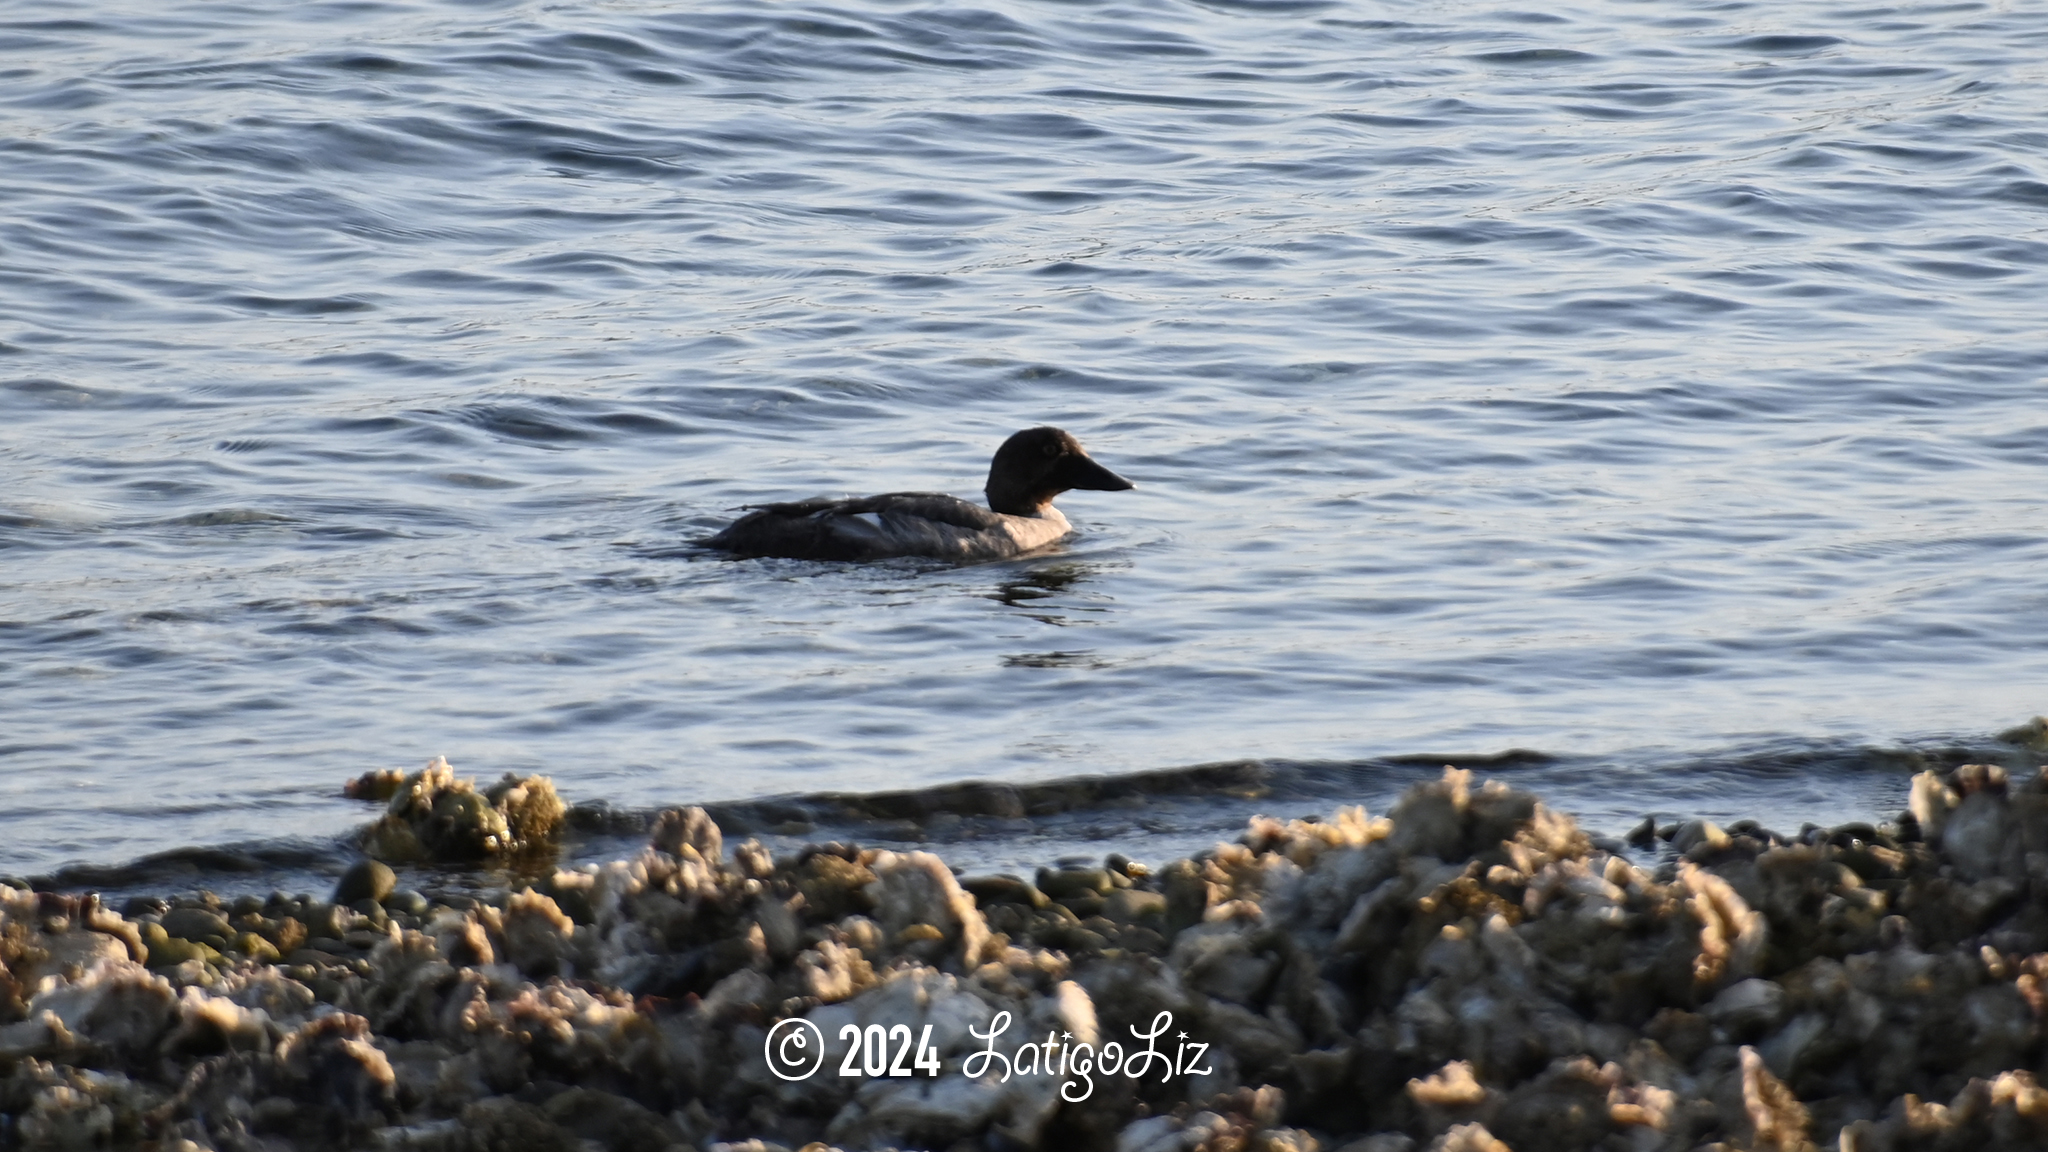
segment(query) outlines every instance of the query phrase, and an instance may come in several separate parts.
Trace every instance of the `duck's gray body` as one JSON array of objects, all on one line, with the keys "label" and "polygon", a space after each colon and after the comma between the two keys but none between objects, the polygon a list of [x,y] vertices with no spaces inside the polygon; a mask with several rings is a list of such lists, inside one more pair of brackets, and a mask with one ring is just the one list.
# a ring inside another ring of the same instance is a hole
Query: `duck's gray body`
[{"label": "duck's gray body", "polygon": [[1091,460],[1073,437],[1057,429],[1039,428],[1015,434],[999,449],[992,464],[987,491],[991,507],[985,508],[943,493],[898,493],[850,499],[824,498],[760,506],[702,543],[740,555],[858,562],[897,557],[924,557],[956,563],[978,563],[1021,555],[1051,545],[1072,532],[1069,522],[1050,502],[1054,495],[1071,489],[1122,490],[1134,485]]},{"label": "duck's gray body", "polygon": [[822,560],[859,561],[908,556],[972,563],[1001,559],[1041,548],[1067,535],[1072,529],[1063,515],[1050,507],[1039,517],[1005,515],[948,495],[933,493],[898,493],[851,499],[824,498],[758,507],[706,542],[708,546],[748,556],[775,556]]}]

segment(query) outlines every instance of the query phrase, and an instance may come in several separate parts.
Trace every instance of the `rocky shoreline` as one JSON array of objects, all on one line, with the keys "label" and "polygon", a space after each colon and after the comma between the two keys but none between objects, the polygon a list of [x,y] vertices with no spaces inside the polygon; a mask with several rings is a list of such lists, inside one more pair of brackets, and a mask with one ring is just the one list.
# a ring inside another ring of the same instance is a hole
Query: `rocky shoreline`
[{"label": "rocky shoreline", "polygon": [[[544,859],[564,808],[542,777],[477,788],[439,763],[411,776],[369,775],[350,788],[387,806],[362,840],[368,856],[330,897],[134,899],[116,911],[94,898],[0,887],[0,1148],[305,1149],[1045,1149],[1400,1152],[2048,1148],[2048,1093],[2036,1082],[2048,1053],[2048,774],[1979,764],[1919,775],[1897,819],[1780,835],[1748,822],[1639,828],[1639,856],[1593,840],[1528,794],[1451,769],[1374,819],[1355,807],[1319,820],[1254,819],[1237,842],[1152,868],[1120,856],[1018,876],[958,877],[935,855],[823,843],[777,858],[751,840],[727,849],[717,824],[697,808],[666,812],[638,856],[478,895],[398,889],[384,860]],[[2048,726],[2037,720],[2015,741],[2048,752]]]}]

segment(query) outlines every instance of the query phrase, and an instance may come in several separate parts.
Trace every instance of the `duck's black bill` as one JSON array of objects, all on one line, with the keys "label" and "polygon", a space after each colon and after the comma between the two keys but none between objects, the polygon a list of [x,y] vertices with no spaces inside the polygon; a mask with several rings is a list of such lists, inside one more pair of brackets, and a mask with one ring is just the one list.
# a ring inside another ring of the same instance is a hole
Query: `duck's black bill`
[{"label": "duck's black bill", "polygon": [[1062,488],[1071,489],[1115,491],[1132,489],[1136,486],[1130,481],[1116,474],[1085,455],[1073,453],[1062,460],[1054,478]]}]

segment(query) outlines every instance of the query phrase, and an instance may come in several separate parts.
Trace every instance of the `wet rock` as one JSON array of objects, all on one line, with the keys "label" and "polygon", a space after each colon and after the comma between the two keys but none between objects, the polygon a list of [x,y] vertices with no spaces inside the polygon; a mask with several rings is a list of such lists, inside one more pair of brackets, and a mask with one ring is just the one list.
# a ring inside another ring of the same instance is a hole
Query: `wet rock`
[{"label": "wet rock", "polygon": [[750,879],[764,880],[774,875],[776,867],[772,854],[756,839],[750,838],[737,846],[733,852],[733,864],[740,874]]},{"label": "wet rock", "polygon": [[384,905],[391,913],[419,917],[426,916],[431,909],[430,901],[420,892],[408,889],[394,891],[382,898]]},{"label": "wet rock", "polygon": [[1459,1122],[1469,1122],[1478,1117],[1498,1112],[1501,1101],[1500,1093],[1490,1091],[1475,1079],[1472,1065],[1466,1061],[1451,1061],[1426,1078],[1410,1080],[1405,1088],[1408,1096],[1419,1108],[1428,1128],[1441,1131]]},{"label": "wet rock", "polygon": [[338,939],[350,928],[349,910],[344,906],[322,902],[313,902],[306,905],[303,923],[309,939]]},{"label": "wet rock", "polygon": [[682,809],[665,809],[657,816],[649,842],[655,849],[673,856],[689,855],[694,860],[716,862],[723,858],[722,834],[717,825],[701,807],[691,807]]},{"label": "wet rock", "polygon": [[2032,752],[2048,755],[2048,716],[2037,716],[2026,723],[2000,733],[1997,738],[2003,742],[2018,745]]},{"label": "wet rock", "polygon": [[1647,849],[1653,846],[1657,837],[1657,828],[1654,817],[1646,817],[1624,837],[1624,842],[1639,849]]},{"label": "wet rock", "polygon": [[421,771],[408,777],[389,801],[385,814],[365,832],[364,849],[375,858],[392,861],[476,861],[546,848],[561,823],[565,809],[547,777],[507,777],[479,792],[471,780],[457,778],[445,759],[438,758]]},{"label": "wet rock", "polygon": [[344,784],[342,793],[345,798],[377,802],[386,802],[404,786],[405,777],[403,773],[395,769],[370,770],[361,776]]},{"label": "wet rock", "polygon": [[556,1123],[542,1106],[503,1096],[493,1096],[476,1102],[465,1108],[445,1147],[451,1152],[579,1152],[579,1140],[575,1134]]},{"label": "wet rock", "polygon": [[863,914],[875,908],[869,888],[876,880],[876,873],[860,861],[858,852],[851,858],[832,851],[815,851],[807,853],[795,870],[794,882],[812,914],[827,922],[839,921],[850,915]]},{"label": "wet rock", "polygon": [[85,1149],[138,1145],[147,1129],[150,1115],[166,1094],[117,1072],[103,1072],[29,1059],[17,1066],[6,1084],[6,1114],[12,1118],[21,1147],[41,1149]]},{"label": "wet rock", "polygon": [[2019,880],[2026,875],[2025,865],[2018,855],[2023,843],[2016,839],[2016,820],[2005,797],[1986,788],[1971,790],[1948,814],[1940,837],[1949,858],[1966,879],[1980,881],[2003,875]]},{"label": "wet rock", "polygon": [[1472,1123],[1455,1127],[1429,1145],[1429,1152],[1512,1152],[1510,1146],[1493,1136],[1482,1124]]},{"label": "wet rock", "polygon": [[1733,983],[1718,994],[1700,1010],[1707,1020],[1727,1035],[1741,1039],[1753,1039],[1774,1029],[1784,1017],[1787,996],[1784,988],[1771,981],[1752,978]]},{"label": "wet rock", "polygon": [[1161,928],[1165,926],[1168,914],[1168,901],[1165,894],[1132,889],[1116,891],[1104,902],[1103,915],[1112,921],[1122,924],[1141,924]]},{"label": "wet rock", "polygon": [[1781,1152],[1810,1152],[1815,1146],[1809,1137],[1810,1117],[1808,1110],[1767,1068],[1755,1050],[1745,1046],[1740,1051],[1742,1105],[1748,1125],[1747,1146],[1753,1149],[1772,1149]]},{"label": "wet rock", "polygon": [[846,999],[876,984],[875,974],[866,957],[858,947],[828,937],[796,957],[796,970],[802,994],[828,1004]]},{"label": "wet rock", "polygon": [[1048,902],[1048,896],[1030,883],[1010,874],[979,877],[964,877],[958,882],[963,889],[973,895],[980,906],[1002,903],[1016,904],[1033,908],[1043,908]]},{"label": "wet rock", "polygon": [[878,852],[870,864],[876,879],[869,887],[876,916],[885,931],[898,937],[913,925],[924,925],[937,930],[937,939],[950,945],[950,952],[967,971],[979,965],[988,937],[987,924],[971,896],[961,889],[949,868],[937,856],[923,852],[896,853]]},{"label": "wet rock", "polygon": [[663,1152],[686,1141],[684,1133],[674,1122],[627,1097],[587,1088],[571,1088],[548,1099],[543,1110],[547,1119],[557,1127],[581,1139],[594,1141],[610,1152]]},{"label": "wet rock", "polygon": [[1203,919],[1210,900],[1209,885],[1202,875],[1200,868],[1190,861],[1180,860],[1168,865],[1162,874],[1162,884],[1168,903],[1167,907],[1166,930],[1171,935]]},{"label": "wet rock", "polygon": [[[1524,1152],[1568,1152],[1600,1146],[1604,1140],[1626,1129],[1630,1125],[1617,1117],[1619,1097],[1634,1103],[1639,1097],[1624,1090],[1624,1075],[1616,1066],[1597,1067],[1590,1058],[1580,1055],[1555,1061],[1542,1073],[1514,1089],[1487,1123],[1490,1134]],[[1638,1114],[1632,1118],[1637,1128],[1655,1128],[1655,1121],[1636,1103]]]},{"label": "wet rock", "polygon": [[157,924],[145,924],[141,930],[145,945],[148,965],[153,968],[173,967],[193,962],[216,964],[223,962],[221,952],[208,945],[170,936]]},{"label": "wet rock", "polygon": [[225,997],[209,994],[191,986],[181,989],[176,1005],[177,1024],[162,1041],[165,1053],[189,1056],[208,1056],[235,1050],[262,1052],[269,1050],[275,1038],[268,1012],[246,1008]]},{"label": "wet rock", "polygon": [[1703,861],[1730,848],[1733,842],[1730,836],[1711,821],[1695,820],[1681,825],[1671,840],[1673,850],[1683,856],[1698,861]]},{"label": "wet rock", "polygon": [[167,935],[189,941],[203,941],[210,937],[224,939],[232,935],[233,931],[227,917],[206,908],[181,907],[165,912],[158,924]]},{"label": "wet rock", "polygon": [[1378,1133],[1357,1139],[1339,1146],[1335,1152],[1413,1152],[1416,1146],[1414,1139],[1403,1133]]},{"label": "wet rock", "polygon": [[1909,810],[1917,825],[1923,840],[1939,846],[1943,841],[1949,812],[1961,802],[1961,797],[1939,773],[1928,771],[1914,776],[1911,785]]},{"label": "wet rock", "polygon": [[124,956],[102,958],[76,975],[53,975],[38,981],[36,993],[27,1004],[23,1022],[0,1028],[0,1051],[17,1056],[45,1055],[86,1050],[118,1058],[149,1051],[170,1027],[177,1014],[177,999],[169,983]]},{"label": "wet rock", "polygon": [[1081,868],[1062,868],[1057,870],[1043,869],[1038,870],[1036,887],[1052,900],[1063,901],[1076,896],[1106,896],[1113,890],[1109,871],[1105,869]]},{"label": "wet rock", "polygon": [[274,1063],[288,1094],[299,1102],[308,1119],[324,1119],[344,1132],[361,1132],[392,1114],[398,1085],[384,1052],[378,1048],[368,1020],[346,1012],[317,1018],[278,1042]]},{"label": "wet rock", "polygon": [[333,903],[348,906],[362,900],[381,902],[393,892],[396,884],[396,875],[388,865],[376,860],[362,860],[351,866],[338,882],[333,897]]},{"label": "wet rock", "polygon": [[1186,929],[1176,937],[1169,962],[1180,972],[1183,984],[1207,995],[1245,1006],[1259,1006],[1281,966],[1277,956],[1260,948],[1260,942],[1227,922],[1216,922]]},{"label": "wet rock", "polygon": [[802,914],[803,902],[801,898],[783,899],[776,895],[764,894],[754,902],[753,913],[755,922],[759,928],[763,944],[772,960],[785,963],[794,958],[802,943],[803,918]]},{"label": "wet rock", "polygon": [[1753,910],[1724,878],[1689,863],[1681,863],[1678,883],[1690,894],[1685,905],[1699,927],[1699,952],[1692,965],[1696,981],[1705,986],[1745,976],[1753,971],[1767,944],[1768,925],[1764,918]]},{"label": "wet rock", "polygon": [[502,917],[500,934],[505,943],[505,959],[530,976],[574,975],[574,922],[547,896],[528,890],[511,896]]},{"label": "wet rock", "polygon": [[590,899],[595,877],[593,868],[590,872],[578,871],[558,872],[536,886],[534,890],[550,897],[564,913],[578,925],[593,925],[596,920],[596,910]]},{"label": "wet rock", "polygon": [[73,980],[102,963],[130,960],[132,953],[126,941],[115,935],[91,931],[64,931],[55,933],[44,933],[30,938],[15,964],[10,967],[11,982],[19,991],[15,994],[32,994],[45,978]]}]

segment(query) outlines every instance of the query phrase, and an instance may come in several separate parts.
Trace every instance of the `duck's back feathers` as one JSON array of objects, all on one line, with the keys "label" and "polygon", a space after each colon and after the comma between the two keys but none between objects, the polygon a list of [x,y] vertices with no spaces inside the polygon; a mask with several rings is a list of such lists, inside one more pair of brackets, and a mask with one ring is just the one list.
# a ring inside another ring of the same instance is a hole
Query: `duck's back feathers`
[{"label": "duck's back feathers", "polygon": [[1000,527],[1005,517],[989,509],[947,494],[914,492],[889,494],[845,500],[837,503],[843,510],[838,514],[857,515],[868,513],[886,513],[916,517],[965,529],[979,531]]},{"label": "duck's back feathers", "polygon": [[851,499],[823,498],[759,506],[703,544],[743,556],[827,560],[865,560],[901,556],[918,556],[960,562],[992,560],[1014,555],[1050,544],[1070,531],[1065,518],[1049,507],[1041,517],[1008,516],[941,493],[896,493]]},{"label": "duck's back feathers", "polygon": [[1092,460],[1072,436],[1057,428],[1038,427],[1013,434],[995,453],[985,491],[991,505],[986,508],[940,493],[897,493],[853,499],[824,498],[759,506],[701,544],[743,556],[848,561],[914,556],[965,564],[1003,559],[1049,546],[1068,534],[1072,528],[1050,501],[1062,492],[1074,489],[1117,491],[1134,485]]}]

